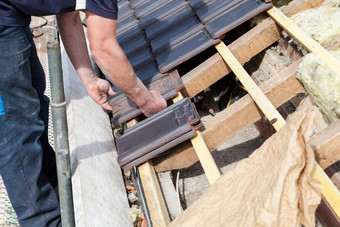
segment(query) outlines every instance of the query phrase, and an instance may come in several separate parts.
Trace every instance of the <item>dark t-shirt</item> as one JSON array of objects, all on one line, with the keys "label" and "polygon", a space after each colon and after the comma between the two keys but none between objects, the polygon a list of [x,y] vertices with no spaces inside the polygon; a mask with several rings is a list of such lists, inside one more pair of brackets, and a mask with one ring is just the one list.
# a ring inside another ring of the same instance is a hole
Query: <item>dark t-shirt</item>
[{"label": "dark t-shirt", "polygon": [[[76,0],[0,0],[0,25],[11,26],[25,26],[29,24],[31,16],[35,16],[56,15],[56,14],[74,11],[76,6]],[[117,0],[83,0],[83,2],[86,7],[86,9],[101,16],[106,17],[112,19],[117,19]]]}]

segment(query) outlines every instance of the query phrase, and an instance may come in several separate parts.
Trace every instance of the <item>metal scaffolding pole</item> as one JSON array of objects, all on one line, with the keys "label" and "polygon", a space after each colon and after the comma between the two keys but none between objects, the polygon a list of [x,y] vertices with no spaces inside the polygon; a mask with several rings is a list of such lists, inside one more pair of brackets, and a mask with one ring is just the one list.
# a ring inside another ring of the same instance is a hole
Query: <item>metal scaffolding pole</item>
[{"label": "metal scaffolding pole", "polygon": [[52,41],[47,44],[48,59],[51,93],[51,100],[50,104],[52,111],[52,115],[55,141],[56,161],[57,166],[58,186],[61,210],[62,227],[74,227],[75,225],[72,190],[71,180],[70,157],[68,138],[68,133],[66,113],[66,103],[64,93],[62,70],[61,62],[60,45],[58,41]]}]

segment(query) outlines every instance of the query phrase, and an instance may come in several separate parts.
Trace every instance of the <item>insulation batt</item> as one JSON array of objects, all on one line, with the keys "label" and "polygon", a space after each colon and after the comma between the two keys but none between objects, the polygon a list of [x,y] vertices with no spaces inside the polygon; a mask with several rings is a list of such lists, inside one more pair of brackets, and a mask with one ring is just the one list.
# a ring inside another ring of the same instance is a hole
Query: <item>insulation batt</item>
[{"label": "insulation batt", "polygon": [[[340,75],[338,75],[332,71],[317,57],[313,54],[307,54],[307,55],[299,66],[297,77],[303,84],[308,93],[312,96],[313,100],[315,103],[327,117],[330,122],[334,122],[338,118],[340,118]],[[340,51],[333,51],[332,53],[340,62]]]},{"label": "insulation batt", "polygon": [[304,11],[293,16],[291,18],[295,23],[313,38],[317,41],[322,45],[330,41],[336,34],[340,34],[340,0],[327,0],[319,7],[315,8]]},{"label": "insulation batt", "polygon": [[[336,35],[340,35],[340,0],[326,0],[321,6],[304,11],[297,14],[291,17],[291,20],[306,32],[310,36],[322,45],[323,45],[332,40]],[[293,42],[297,45],[300,50],[306,55],[307,51],[295,41],[291,40]],[[286,37],[289,35],[285,32],[282,33]]]}]

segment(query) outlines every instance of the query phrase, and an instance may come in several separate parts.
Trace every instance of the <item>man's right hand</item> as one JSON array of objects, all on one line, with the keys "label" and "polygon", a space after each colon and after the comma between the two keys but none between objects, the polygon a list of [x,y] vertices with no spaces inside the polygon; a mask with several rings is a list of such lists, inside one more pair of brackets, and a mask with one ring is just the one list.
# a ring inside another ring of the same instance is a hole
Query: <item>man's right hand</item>
[{"label": "man's right hand", "polygon": [[109,95],[112,96],[116,93],[112,90],[112,89],[108,81],[95,77],[92,81],[84,85],[88,93],[93,100],[98,104],[104,108],[108,110],[112,110],[112,108],[109,104],[108,101]]},{"label": "man's right hand", "polygon": [[142,111],[144,115],[148,117],[162,110],[167,107],[167,103],[165,99],[160,95],[158,91],[152,90],[150,92],[150,96],[145,103],[141,107],[140,105],[140,110]]}]

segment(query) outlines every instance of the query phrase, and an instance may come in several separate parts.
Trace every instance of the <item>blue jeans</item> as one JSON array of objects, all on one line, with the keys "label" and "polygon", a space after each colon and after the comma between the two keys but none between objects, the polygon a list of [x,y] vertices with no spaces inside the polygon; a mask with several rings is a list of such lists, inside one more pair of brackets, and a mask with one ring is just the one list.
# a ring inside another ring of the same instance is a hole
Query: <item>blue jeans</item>
[{"label": "blue jeans", "polygon": [[55,154],[48,142],[47,132],[49,99],[44,95],[45,87],[45,75],[37,55],[36,49],[33,40],[33,36],[28,27],[14,27],[0,26],[0,173],[2,177],[10,199],[14,209],[17,213],[19,222],[22,227],[29,226],[35,227],[52,226],[60,226],[60,212],[59,203],[53,188],[57,185],[57,180],[55,158]]}]

